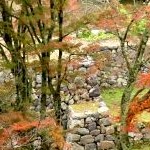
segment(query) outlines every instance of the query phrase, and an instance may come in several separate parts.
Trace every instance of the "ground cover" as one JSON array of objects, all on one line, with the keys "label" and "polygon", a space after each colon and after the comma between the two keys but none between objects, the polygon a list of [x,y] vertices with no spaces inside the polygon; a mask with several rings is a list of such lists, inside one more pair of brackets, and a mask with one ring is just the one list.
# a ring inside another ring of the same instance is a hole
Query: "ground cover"
[{"label": "ground cover", "polygon": [[[115,115],[113,116],[118,116],[120,112],[120,105],[121,97],[123,92],[123,88],[112,88],[110,89],[106,89],[102,91],[102,96],[107,105],[110,109],[111,114]],[[144,112],[140,114],[137,116],[138,120],[138,121],[145,122],[150,122],[150,112],[148,111],[144,111]],[[138,89],[134,89],[133,96],[134,94],[137,90]],[[145,93],[141,93],[141,97],[143,94]]]},{"label": "ground cover", "polygon": [[86,41],[92,42],[102,40],[112,39],[113,38],[114,40],[115,36],[113,34],[105,31],[97,30],[81,29],[84,31],[80,31],[78,34],[78,38],[79,38]]},{"label": "ground cover", "polygon": [[[110,88],[112,89],[108,89],[102,90],[102,94],[101,92],[103,98],[110,110],[110,114],[112,114],[112,118],[118,118],[118,117],[120,113],[120,105],[121,97],[123,92],[123,88]],[[145,142],[141,141],[139,143],[139,141],[131,147],[131,150],[150,150],[150,144],[149,142]],[[146,111],[142,112],[143,113],[137,115],[137,122],[141,122],[146,124],[150,124],[150,113],[149,111]],[[133,96],[134,94],[135,93],[137,89],[134,89]],[[141,95],[141,97],[143,93],[144,94],[143,92]]]}]

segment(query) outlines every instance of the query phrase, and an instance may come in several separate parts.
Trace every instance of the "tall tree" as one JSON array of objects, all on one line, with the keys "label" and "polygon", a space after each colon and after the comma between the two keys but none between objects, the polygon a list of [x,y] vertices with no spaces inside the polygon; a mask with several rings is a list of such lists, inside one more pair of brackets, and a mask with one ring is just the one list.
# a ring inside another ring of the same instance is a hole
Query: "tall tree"
[{"label": "tall tree", "polygon": [[[61,84],[64,78],[64,74],[63,71],[67,69],[62,67],[63,65],[63,52],[67,51],[69,55],[69,44],[64,41],[63,39],[71,33],[81,27],[81,25],[85,24],[89,21],[87,15],[85,18],[84,14],[81,15],[76,18],[74,18],[74,23],[70,22],[70,20],[71,19],[65,18],[69,16],[67,12],[68,11],[67,4],[68,6],[67,0],[52,0],[48,1],[40,0],[29,1],[25,0],[19,0],[22,4],[22,8],[24,9],[26,13],[23,17],[27,19],[25,25],[32,40],[32,44],[34,48],[34,52],[38,55],[41,67],[42,80],[41,97],[41,117],[45,117],[46,107],[46,98],[48,94],[52,95],[55,110],[55,114],[59,120],[61,116],[61,101],[60,92]],[[58,55],[56,58],[55,69],[55,73],[50,70],[52,70],[51,66],[52,66],[51,54],[58,49]],[[54,86],[53,81],[54,77],[57,81],[57,82]]]},{"label": "tall tree", "polygon": [[[25,49],[26,43],[26,33],[27,29],[22,23],[20,20],[15,21],[19,14],[16,13],[17,10],[13,7],[14,5],[13,1],[11,2],[12,1],[9,2],[5,0],[1,0],[0,3],[0,12],[1,16],[0,27],[0,35],[1,39],[0,44],[0,54],[7,64],[7,65],[11,66],[11,70],[15,78],[16,94],[16,107],[14,107],[18,110],[26,110],[26,108],[28,104],[31,99],[31,89],[29,81],[30,79],[28,75],[27,68],[25,63],[26,57],[26,53]],[[21,14],[24,12],[20,12]]]},{"label": "tall tree", "polygon": [[[129,144],[127,126],[128,111],[129,111],[131,101],[132,101],[131,95],[133,91],[135,82],[138,74],[140,71],[143,64],[145,63],[144,58],[144,54],[146,50],[146,46],[149,38],[149,7],[147,6],[142,6],[137,8],[133,7],[126,8],[121,5],[117,2],[116,5],[111,6],[109,11],[108,9],[103,15],[101,14],[98,24],[104,29],[108,29],[115,34],[120,42],[120,48],[127,67],[128,72],[128,76],[127,85],[126,85],[122,96],[121,103],[121,125],[122,129],[120,133],[121,148],[120,146],[119,149],[128,150],[130,145]],[[129,50],[135,51],[135,55],[134,60],[132,63],[129,57]],[[132,38],[135,34],[139,42],[136,42],[136,47],[132,46],[131,41]]]}]

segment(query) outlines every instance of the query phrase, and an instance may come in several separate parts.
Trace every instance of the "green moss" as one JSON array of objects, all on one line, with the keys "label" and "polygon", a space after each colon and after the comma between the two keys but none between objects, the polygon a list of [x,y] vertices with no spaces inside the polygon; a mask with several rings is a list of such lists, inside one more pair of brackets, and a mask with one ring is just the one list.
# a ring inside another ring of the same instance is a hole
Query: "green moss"
[{"label": "green moss", "polygon": [[[108,106],[112,106],[112,104],[117,104],[119,107],[121,99],[124,89],[125,88],[112,88],[110,89],[106,89],[102,91],[102,96]],[[141,93],[139,96],[143,96],[148,90],[149,89],[145,90],[142,92]],[[138,89],[135,88],[133,91],[132,96],[135,94]]]},{"label": "green moss", "polygon": [[113,88],[111,89],[106,89],[101,92],[103,93],[101,93],[104,100],[109,107],[110,107],[115,104],[117,104],[118,107],[120,105],[120,101],[122,96],[123,90],[123,88]]},{"label": "green moss", "polygon": [[73,110],[73,111],[78,113],[83,112],[87,112],[85,111],[92,112],[97,112],[98,107],[98,105],[99,107],[98,102],[87,102],[83,103],[71,105],[71,107]]}]

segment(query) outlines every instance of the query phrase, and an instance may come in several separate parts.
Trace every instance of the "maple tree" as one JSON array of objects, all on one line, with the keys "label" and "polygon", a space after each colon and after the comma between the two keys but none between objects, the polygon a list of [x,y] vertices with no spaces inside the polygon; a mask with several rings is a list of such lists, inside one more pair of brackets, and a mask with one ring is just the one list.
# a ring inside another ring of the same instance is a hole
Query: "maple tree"
[{"label": "maple tree", "polygon": [[[2,8],[2,16],[3,22],[1,23],[2,27],[1,36],[5,42],[5,44],[1,44],[1,54],[7,63],[14,63],[12,70],[16,79],[17,107],[21,110],[26,107],[25,100],[30,101],[30,96],[31,92],[29,87],[31,83],[28,72],[28,66],[34,67],[42,74],[41,99],[41,123],[43,122],[47,127],[47,123],[44,119],[46,115],[46,99],[47,95],[52,95],[55,111],[55,115],[60,122],[61,114],[61,94],[60,96],[61,85],[67,75],[67,67],[71,64],[74,68],[78,68],[79,60],[83,60],[82,56],[88,56],[100,46],[94,44],[90,45],[82,51],[76,51],[80,49],[78,44],[71,43],[72,38],[68,36],[71,33],[90,22],[91,16],[86,14],[77,15],[76,19],[73,17],[67,18],[70,11],[77,11],[79,5],[73,5],[75,1],[70,1],[70,5],[72,8],[68,11],[66,0],[58,0],[60,1],[52,0],[48,1],[40,0],[17,0],[15,3],[21,7],[17,13],[13,8],[9,9],[8,3],[4,0],[1,0],[0,5]],[[100,12],[100,16],[96,25],[101,28],[107,29],[113,33],[119,38],[123,58],[124,57],[128,71],[128,81],[123,94],[121,102],[121,124],[123,128],[129,127],[134,117],[134,116],[149,107],[149,97],[144,96],[141,100],[136,97],[140,92],[131,100],[131,94],[133,90],[135,82],[141,67],[145,62],[143,61],[145,50],[149,36],[149,6],[144,6],[136,8],[130,7],[126,8],[114,1],[113,7],[107,8],[107,11]],[[32,128],[37,128],[37,121],[33,122],[23,121],[23,122],[11,125],[10,131],[26,131]],[[121,133],[121,147],[119,148],[125,150],[129,148],[128,138],[127,136],[128,130],[123,130]],[[87,76],[93,73],[93,74],[102,66],[100,59],[89,69]],[[149,75],[147,74],[142,75],[142,80],[138,80],[139,83],[145,87],[149,87]],[[132,40],[132,34],[135,30],[137,31],[136,38],[138,38],[139,45],[137,45],[138,49],[130,44]],[[131,63],[126,52],[130,49],[136,50],[136,55],[134,61]],[[32,55],[37,57],[37,64],[33,62],[29,62],[27,58]],[[58,55],[55,61],[51,57],[51,55],[54,51],[58,50]],[[64,51],[68,53],[68,56],[64,61],[63,56]],[[6,49],[10,52],[11,59],[7,56],[5,51]],[[54,139],[63,138],[58,136],[53,135]],[[139,21],[142,25],[142,29],[139,30]],[[59,132],[56,128],[52,134]],[[7,138],[8,135],[4,131],[3,134],[7,136],[3,136]],[[58,144],[62,149],[62,144],[58,142]],[[56,83],[54,86],[53,82],[56,78]],[[15,18],[15,24],[11,21]],[[20,141],[26,141],[25,137]],[[140,22],[141,19],[144,22]],[[3,142],[6,139],[2,139]]]},{"label": "maple tree", "polygon": [[[68,17],[67,10],[67,2],[66,0],[62,0],[56,1],[52,0],[48,2],[48,5],[44,5],[43,1],[25,2],[22,7],[26,10],[27,13],[23,16],[27,19],[26,25],[28,28],[28,32],[30,36],[32,45],[33,45],[33,49],[30,54],[34,54],[39,57],[40,67],[42,76],[41,99],[41,116],[44,117],[46,112],[46,98],[49,92],[51,96],[52,94],[56,117],[60,120],[61,114],[61,100],[60,91],[61,85],[65,75],[64,70],[67,70],[67,65],[64,69],[63,66],[63,52],[67,51],[68,55],[72,55],[70,50],[77,46],[74,46],[68,42],[64,41],[64,38],[74,31],[81,26],[79,23],[82,23],[81,18],[77,18],[79,19],[77,20],[74,19],[74,26],[72,26],[72,23],[68,21],[70,20],[65,21],[67,15]],[[51,54],[57,49],[58,51],[58,55],[55,60],[55,68],[52,67],[52,63]],[[52,82],[55,78],[57,80],[56,85],[53,85]],[[49,13],[49,18],[45,20],[45,18],[43,21],[43,17],[47,16]],[[36,10],[39,10],[42,16],[38,17],[39,14],[38,14]],[[31,17],[36,18],[35,20],[30,20]],[[84,19],[84,23],[87,21],[83,18]],[[52,71],[54,68],[54,72]]]},{"label": "maple tree", "polygon": [[[79,57],[80,55],[83,56],[89,55],[88,51],[81,52],[79,48],[80,44],[74,44],[70,39],[68,40],[69,35],[89,23],[91,19],[91,12],[87,14],[81,13],[80,15],[80,8],[79,3],[75,3],[78,1],[69,1],[69,5],[67,0],[57,0],[59,1],[51,0],[30,0],[32,1],[25,0],[21,0],[11,1],[8,3],[4,0],[1,3],[3,20],[1,28],[2,28],[2,32],[1,36],[3,40],[1,43],[1,54],[4,60],[12,66],[12,73],[15,69],[14,75],[16,76],[15,85],[16,83],[16,107],[19,111],[27,108],[31,105],[26,103],[32,103],[31,95],[32,89],[32,73],[31,69],[35,68],[35,72],[41,73],[41,78],[42,82],[40,90],[41,94],[41,99],[40,101],[41,105],[40,114],[43,119],[46,115],[46,99],[49,94],[52,98],[52,103],[54,104],[55,114],[59,121],[61,117],[61,97],[60,95],[61,85],[65,78],[67,74],[67,70],[69,62],[73,60],[75,56]],[[56,50],[58,53],[54,60],[51,56]],[[66,51],[67,57],[64,61],[63,55]],[[8,20],[4,20],[5,18],[5,14],[8,18]],[[31,61],[35,57],[37,61]],[[95,70],[93,66],[91,72]],[[7,34],[6,30],[11,32]],[[9,52],[9,56],[7,56],[7,52]],[[56,84],[53,84],[54,79]],[[4,38],[8,36],[7,40]],[[70,11],[73,13],[70,15]],[[6,41],[3,45],[3,41]],[[9,59],[10,56],[13,59]]]},{"label": "maple tree", "polygon": [[[130,104],[127,118],[126,123],[127,121],[127,126],[131,126],[132,122],[136,116],[146,110],[149,110],[150,108],[150,88],[149,90],[150,86],[150,73],[143,73],[141,74],[140,74],[137,80],[136,85],[139,89],[135,94]],[[144,95],[140,96],[140,94],[144,91],[146,91]]]},{"label": "maple tree", "polygon": [[[121,5],[117,2],[112,5],[111,4],[110,8],[100,14],[100,16],[96,25],[100,27],[101,28],[106,29],[115,34],[118,39],[120,43],[120,47],[122,54],[123,57],[126,63],[126,66],[128,70],[128,75],[127,85],[126,85],[122,96],[121,103],[121,123],[122,129],[120,133],[120,137],[121,145],[118,149],[128,150],[130,145],[128,137],[128,130],[123,130],[126,129],[128,124],[131,120],[132,120],[130,115],[132,114],[134,103],[132,100],[131,95],[133,91],[135,82],[143,64],[148,61],[149,61],[149,57],[145,59],[144,55],[146,51],[146,47],[149,37],[149,21],[150,7],[148,6],[140,6],[138,7],[126,6]],[[136,108],[139,107],[137,110],[141,111],[144,109],[144,105],[144,101],[140,103],[136,103]],[[133,61],[130,60],[128,53],[129,50],[135,51],[135,56]],[[139,31],[138,24],[141,20],[145,22],[144,23],[143,25],[141,30],[141,27]],[[133,33],[135,34],[136,32],[136,41],[134,41],[132,37],[134,37]],[[131,44],[135,42],[136,42],[136,46],[135,47]],[[140,104],[143,105],[142,109],[140,108]],[[148,98],[147,101],[148,103]]]},{"label": "maple tree", "polygon": [[[16,108],[21,111],[28,110],[30,106],[26,104],[26,100],[30,102],[31,87],[28,86],[33,84],[31,79],[30,81],[30,68],[34,68],[39,73],[41,73],[42,85],[40,89],[41,91],[41,101],[40,119],[37,121],[28,120],[18,113],[7,113],[0,117],[4,125],[1,133],[0,134],[0,144],[6,148],[8,142],[14,148],[12,142],[13,137],[17,138],[17,143],[15,146],[23,147],[31,144],[37,137],[37,131],[33,135],[34,130],[50,129],[49,135],[55,141],[53,147],[68,149],[69,145],[65,143],[60,127],[55,125],[55,123],[52,118],[49,119],[45,118],[46,114],[46,101],[47,95],[52,96],[56,116],[59,122],[61,118],[61,99],[60,90],[62,82],[66,79],[67,73],[67,67],[71,64],[74,68],[78,68],[79,64],[79,60],[84,60],[83,56],[89,55],[97,48],[94,44],[81,51],[79,49],[80,44],[74,44],[68,35],[83,26],[89,23],[91,15],[86,15],[83,13],[75,18],[72,17],[68,18],[70,11],[67,7],[67,0],[52,0],[48,1],[42,0],[17,0],[11,1],[11,5],[4,0],[0,2],[0,6],[2,7],[3,19],[1,23],[1,36],[5,42],[5,44],[1,43],[1,54],[7,63],[12,64],[13,62],[12,73],[15,69],[16,81],[15,79],[17,99]],[[93,65],[89,70],[87,76],[92,73],[94,74],[97,68],[101,67],[100,58],[99,63],[97,62],[96,66]],[[58,54],[55,60],[51,59],[51,54],[57,50]],[[77,12],[77,7],[71,4],[71,11],[75,11],[74,17]],[[68,53],[68,57],[64,60],[63,55],[64,51]],[[47,149],[52,146],[48,144],[48,146],[43,144],[43,149]],[[28,60],[35,56],[37,61]],[[19,10],[13,7],[13,3]],[[11,123],[7,126],[5,126],[9,121]],[[5,20],[5,14],[6,16],[8,20]],[[9,56],[7,56],[7,52],[9,52]],[[52,131],[50,127],[54,127]],[[56,82],[53,84],[54,79]],[[11,31],[8,34],[7,31]],[[29,97],[23,97],[24,95]],[[10,9],[9,6],[12,6]],[[48,142],[51,142],[49,139]]]},{"label": "maple tree", "polygon": [[[31,89],[30,78],[27,70],[25,60],[26,62],[26,53],[25,48],[27,41],[26,28],[18,19],[17,26],[16,24],[14,16],[14,5],[12,5],[8,2],[4,0],[3,0],[1,1],[0,2],[0,13],[1,13],[0,30],[1,30],[0,35],[1,39],[0,44],[0,53],[3,59],[3,63],[4,61],[7,67],[8,66],[14,76],[15,80],[16,96],[16,102],[15,109],[17,110],[21,110],[19,109],[25,110],[28,104],[31,99]],[[16,16],[17,18],[17,13]]]}]

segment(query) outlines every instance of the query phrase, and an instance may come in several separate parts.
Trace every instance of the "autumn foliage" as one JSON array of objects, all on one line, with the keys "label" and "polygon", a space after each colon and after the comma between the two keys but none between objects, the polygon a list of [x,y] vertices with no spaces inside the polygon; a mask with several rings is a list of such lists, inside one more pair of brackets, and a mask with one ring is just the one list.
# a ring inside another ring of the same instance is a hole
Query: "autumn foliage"
[{"label": "autumn foliage", "polygon": [[[47,119],[36,121],[38,120],[32,121],[28,118],[24,117],[22,113],[18,112],[11,112],[11,116],[10,118],[10,113],[6,114],[0,115],[0,119],[1,119],[0,123],[3,127],[0,132],[0,149],[6,148],[4,149],[6,149],[12,146],[14,146],[12,143],[13,141],[13,139],[15,136],[15,147],[16,145],[20,147],[23,145],[28,145],[29,143],[34,141],[34,137],[35,139],[37,138],[36,135],[38,133],[33,134],[29,134],[32,130],[34,131],[36,130],[37,132],[43,129],[48,129],[48,135],[52,140],[53,141],[51,146],[55,147],[53,148],[63,149],[66,145],[68,146],[64,139],[62,131],[63,131],[61,127],[55,123],[57,122],[52,118],[45,118]],[[11,144],[9,145],[10,142]]]},{"label": "autumn foliage", "polygon": [[[138,94],[134,98],[130,104],[130,105],[127,118],[126,123],[127,121],[127,126],[129,130],[133,130],[133,127],[134,121],[136,118],[137,114],[139,114],[146,110],[149,110],[150,108],[150,91],[148,88],[150,87],[150,73],[144,73],[140,75],[139,75],[138,79],[136,84],[137,84],[138,87],[143,88],[139,90]],[[139,95],[140,94],[141,94],[146,87],[148,90],[141,98]]]},{"label": "autumn foliage", "polygon": [[139,75],[139,77],[136,84],[137,84],[138,87],[143,88],[149,88],[150,86],[150,73],[141,73],[143,74]]}]

